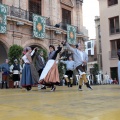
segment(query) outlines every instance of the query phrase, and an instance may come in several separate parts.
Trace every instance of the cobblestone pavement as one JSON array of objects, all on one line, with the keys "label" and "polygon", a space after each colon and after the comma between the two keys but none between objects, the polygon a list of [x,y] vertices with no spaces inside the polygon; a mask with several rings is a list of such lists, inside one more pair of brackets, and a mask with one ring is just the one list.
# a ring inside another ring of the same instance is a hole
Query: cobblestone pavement
[{"label": "cobblestone pavement", "polygon": [[67,88],[66,86],[62,87],[58,86],[56,92],[50,92],[50,88],[47,88],[47,90],[37,90],[37,87],[34,87],[33,90],[28,92],[23,89],[1,89],[0,92],[0,120],[120,120],[120,86],[116,85],[101,85],[97,86],[93,86],[94,90],[91,91],[84,86],[83,89],[85,90],[81,91],[77,91],[77,85],[72,88]]}]

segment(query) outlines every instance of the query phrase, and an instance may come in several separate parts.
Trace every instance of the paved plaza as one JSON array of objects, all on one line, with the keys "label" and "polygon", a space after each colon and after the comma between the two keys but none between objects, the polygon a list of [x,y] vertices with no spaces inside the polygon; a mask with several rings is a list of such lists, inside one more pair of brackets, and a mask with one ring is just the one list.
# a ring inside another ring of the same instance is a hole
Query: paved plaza
[{"label": "paved plaza", "polygon": [[25,89],[1,89],[0,92],[0,120],[120,120],[120,86],[116,85],[101,85],[97,86],[93,86],[94,89],[95,90],[91,91],[84,86],[84,88],[83,86],[84,91],[78,91],[77,89],[77,85],[72,88],[68,88],[64,86],[58,86],[56,92],[50,92],[50,87],[46,90],[37,90],[37,87],[34,87],[32,91],[26,92]]}]

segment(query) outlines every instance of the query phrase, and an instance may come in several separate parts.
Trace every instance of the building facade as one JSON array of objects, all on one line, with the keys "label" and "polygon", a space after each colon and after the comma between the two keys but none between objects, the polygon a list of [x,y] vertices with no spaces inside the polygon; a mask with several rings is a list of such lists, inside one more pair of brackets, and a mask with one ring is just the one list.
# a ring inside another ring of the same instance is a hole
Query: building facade
[{"label": "building facade", "polygon": [[118,78],[117,75],[117,64],[118,60],[117,55],[117,50],[120,49],[120,23],[119,25],[120,21],[120,0],[99,0],[100,12],[100,20],[101,36],[102,53],[103,72],[103,74],[107,73],[108,74],[114,79],[114,78]]},{"label": "building facade", "polygon": [[[84,42],[85,38],[87,37],[82,34],[81,35],[83,27],[82,8],[83,1],[81,0],[0,0],[0,3],[6,5],[7,7],[7,30],[6,34],[4,34],[0,33],[0,63],[2,63],[7,56],[8,51],[11,45],[16,44],[22,46],[23,48],[29,46],[37,46],[47,50],[49,45],[52,44],[56,46],[58,45],[59,41],[64,40],[66,40],[67,33],[66,28],[67,24],[69,24],[75,26],[77,31],[76,33],[77,38],[77,42]],[[33,13],[38,15],[43,16],[46,18],[46,35],[44,39],[40,39],[36,38],[33,37],[33,22],[32,15]]]},{"label": "building facade", "polygon": [[85,42],[85,49],[86,47],[85,51],[88,55],[88,59],[87,68],[87,73],[90,75],[93,68],[93,65],[97,63],[97,55],[96,44],[96,40],[95,39],[91,39]]},{"label": "building facade", "polygon": [[100,22],[100,18],[101,17],[97,16],[95,18],[95,23],[96,37],[96,43],[97,57],[97,61],[99,68],[99,73],[102,73],[102,53],[101,40],[101,35]]}]

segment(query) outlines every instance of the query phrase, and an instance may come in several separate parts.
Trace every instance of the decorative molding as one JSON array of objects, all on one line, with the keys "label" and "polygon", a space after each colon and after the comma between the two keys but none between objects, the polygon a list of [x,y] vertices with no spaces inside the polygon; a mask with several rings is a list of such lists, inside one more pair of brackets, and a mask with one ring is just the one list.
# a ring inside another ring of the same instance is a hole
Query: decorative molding
[{"label": "decorative molding", "polygon": [[74,7],[73,0],[61,0],[61,3],[68,6],[73,7]]}]

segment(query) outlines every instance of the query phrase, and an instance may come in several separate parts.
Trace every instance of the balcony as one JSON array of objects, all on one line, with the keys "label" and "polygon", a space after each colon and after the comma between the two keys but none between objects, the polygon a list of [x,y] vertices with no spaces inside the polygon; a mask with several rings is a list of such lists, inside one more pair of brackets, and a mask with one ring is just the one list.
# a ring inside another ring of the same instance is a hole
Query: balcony
[{"label": "balcony", "polygon": [[[60,22],[60,23],[55,25],[55,27],[63,29],[63,30],[67,31],[67,23]],[[77,26],[73,26],[76,27],[76,33],[78,33],[78,27]]]},{"label": "balcony", "polygon": [[[33,21],[32,16],[33,13],[26,10],[23,10],[23,9],[12,6],[7,6],[8,10],[8,14],[7,15],[16,17],[30,21]],[[46,19],[46,25],[50,26],[50,18],[45,17]]]},{"label": "balcony", "polygon": [[114,50],[109,52],[110,58],[110,59],[114,59],[118,58],[117,53],[117,52],[118,51]]},{"label": "balcony", "polygon": [[110,32],[111,35],[120,33],[120,29],[118,28],[112,28],[111,27]]}]

